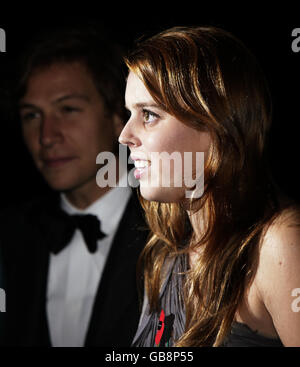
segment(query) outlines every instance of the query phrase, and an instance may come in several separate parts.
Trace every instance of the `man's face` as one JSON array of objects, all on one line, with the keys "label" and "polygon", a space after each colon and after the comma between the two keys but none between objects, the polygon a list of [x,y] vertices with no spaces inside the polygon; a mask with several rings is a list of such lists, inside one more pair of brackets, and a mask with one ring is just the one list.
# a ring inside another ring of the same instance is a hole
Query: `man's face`
[{"label": "man's face", "polygon": [[72,63],[55,63],[49,67],[36,70],[29,78],[26,93],[20,102],[20,114],[24,139],[37,168],[52,189],[62,191],[70,191],[83,188],[90,189],[96,185],[96,173],[99,168],[96,164],[96,156],[103,151],[113,151],[121,127],[121,123],[117,116],[108,113],[90,75],[82,63],[76,62]]}]

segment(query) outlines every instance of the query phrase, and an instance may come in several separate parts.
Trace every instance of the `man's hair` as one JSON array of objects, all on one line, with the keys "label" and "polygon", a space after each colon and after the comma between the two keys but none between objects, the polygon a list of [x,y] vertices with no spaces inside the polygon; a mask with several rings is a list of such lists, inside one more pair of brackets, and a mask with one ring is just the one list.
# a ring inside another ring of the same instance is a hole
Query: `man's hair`
[{"label": "man's hair", "polygon": [[34,38],[26,45],[20,58],[18,69],[18,75],[14,90],[14,100],[18,103],[21,98],[25,95],[28,82],[31,75],[35,70],[44,68],[58,62],[64,62],[68,63],[77,62],[81,62],[87,69],[90,74],[99,93],[103,99],[108,111],[119,114],[122,118],[125,117],[124,104],[125,77],[122,58],[123,54],[121,46],[110,38],[101,26],[93,25],[69,26],[60,27],[53,30],[44,30],[39,36]]}]

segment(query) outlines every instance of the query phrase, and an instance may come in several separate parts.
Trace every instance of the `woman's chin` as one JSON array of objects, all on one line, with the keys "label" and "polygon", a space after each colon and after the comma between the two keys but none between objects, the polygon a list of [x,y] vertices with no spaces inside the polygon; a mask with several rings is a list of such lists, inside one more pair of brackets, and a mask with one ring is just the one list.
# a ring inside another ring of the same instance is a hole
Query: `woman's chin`
[{"label": "woman's chin", "polygon": [[183,188],[165,187],[154,187],[144,186],[140,185],[140,191],[141,195],[145,200],[152,201],[167,203],[178,203],[183,201],[185,197],[184,190]]}]

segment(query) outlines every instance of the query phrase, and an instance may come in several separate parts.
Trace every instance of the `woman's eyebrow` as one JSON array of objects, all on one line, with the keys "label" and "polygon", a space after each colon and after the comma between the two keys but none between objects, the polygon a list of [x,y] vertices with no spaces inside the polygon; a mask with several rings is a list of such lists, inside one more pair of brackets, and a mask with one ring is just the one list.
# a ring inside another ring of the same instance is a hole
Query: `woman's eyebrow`
[{"label": "woman's eyebrow", "polygon": [[[152,101],[148,101],[150,102],[144,102],[134,103],[132,106],[132,108],[138,109],[139,108],[152,107],[157,108],[163,110],[162,106],[161,106],[156,103]],[[126,104],[125,107],[126,109],[130,109],[129,108]]]}]

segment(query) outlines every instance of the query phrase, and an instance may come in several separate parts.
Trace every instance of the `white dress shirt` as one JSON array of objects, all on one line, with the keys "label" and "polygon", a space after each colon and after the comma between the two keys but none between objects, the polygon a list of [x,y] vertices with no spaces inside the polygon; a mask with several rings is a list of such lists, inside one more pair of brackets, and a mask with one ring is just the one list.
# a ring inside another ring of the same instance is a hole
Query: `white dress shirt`
[{"label": "white dress shirt", "polygon": [[107,236],[98,241],[98,248],[96,252],[92,254],[89,252],[84,241],[81,231],[77,229],[74,234],[69,245],[56,255],[51,254],[50,259],[47,294],[47,314],[50,334],[52,345],[58,347],[80,347],[84,345],[95,297],[112,242],[127,203],[131,195],[131,191],[129,187],[114,187],[103,196],[86,209],[80,210],[71,205],[63,193],[61,196],[61,205],[63,210],[70,214],[93,214],[97,216],[101,222],[101,229]]}]

